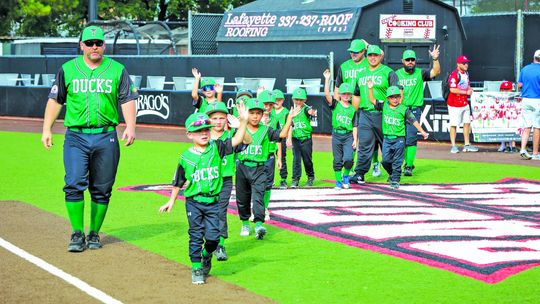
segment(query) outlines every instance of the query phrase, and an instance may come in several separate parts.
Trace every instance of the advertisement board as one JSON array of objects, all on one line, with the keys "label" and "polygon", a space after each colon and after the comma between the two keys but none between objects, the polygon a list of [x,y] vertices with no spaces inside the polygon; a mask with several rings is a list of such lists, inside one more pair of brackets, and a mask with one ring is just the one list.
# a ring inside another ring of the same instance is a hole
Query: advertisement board
[{"label": "advertisement board", "polygon": [[519,129],[521,125],[521,114],[522,110],[521,101],[518,94],[513,92],[475,92],[471,97],[471,129],[473,136],[475,142],[497,142],[515,140],[520,140]]},{"label": "advertisement board", "polygon": [[408,15],[386,14],[380,14],[379,31],[379,39],[384,40],[390,40],[394,39],[401,40],[405,39],[422,40],[436,40],[436,15]]}]

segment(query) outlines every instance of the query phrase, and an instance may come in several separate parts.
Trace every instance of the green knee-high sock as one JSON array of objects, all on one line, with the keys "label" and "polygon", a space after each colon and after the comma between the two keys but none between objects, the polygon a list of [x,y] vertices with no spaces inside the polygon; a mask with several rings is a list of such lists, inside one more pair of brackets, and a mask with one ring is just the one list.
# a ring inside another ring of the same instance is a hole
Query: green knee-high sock
[{"label": "green knee-high sock", "polygon": [[93,202],[91,202],[91,208],[90,227],[90,231],[94,231],[94,232],[98,233],[101,227],[105,217],[108,208],[108,204],[100,204]]},{"label": "green knee-high sock", "polygon": [[409,146],[405,148],[406,152],[406,156],[405,161],[407,166],[412,167],[414,164],[415,157],[417,148],[417,146]]},{"label": "green knee-high sock", "polygon": [[267,209],[270,201],[271,195],[271,190],[265,190],[263,200],[265,208],[266,209]]},{"label": "green knee-high sock", "polygon": [[222,236],[220,236],[219,243],[218,245],[220,246],[224,246],[225,238]]},{"label": "green knee-high sock", "polygon": [[335,175],[336,182],[341,182],[342,180],[342,175],[341,171],[334,171]]},{"label": "green knee-high sock", "polygon": [[380,162],[378,160],[378,153],[374,153],[372,157],[372,163],[376,163]]},{"label": "green knee-high sock", "polygon": [[80,201],[76,202],[66,202],[66,206],[68,213],[68,214],[72,228],[73,232],[74,231],[80,230],[78,231],[84,232],[84,201]]},{"label": "green knee-high sock", "polygon": [[349,169],[343,168],[343,176],[348,176],[351,170],[352,169]]}]

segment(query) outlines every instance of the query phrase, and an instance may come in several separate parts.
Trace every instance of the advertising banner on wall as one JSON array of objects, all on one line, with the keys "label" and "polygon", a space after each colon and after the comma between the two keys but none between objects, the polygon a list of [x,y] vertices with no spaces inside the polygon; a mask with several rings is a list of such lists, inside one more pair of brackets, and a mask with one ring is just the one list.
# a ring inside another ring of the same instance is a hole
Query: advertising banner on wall
[{"label": "advertising banner on wall", "polygon": [[225,12],[221,26],[217,35],[217,41],[275,41],[304,40],[348,39],[352,38],[358,19],[358,9],[342,9],[336,12],[320,11],[290,11],[268,12]]},{"label": "advertising banner on wall", "polygon": [[519,131],[521,124],[521,114],[522,110],[521,101],[517,93],[511,92],[479,92],[471,95],[471,106],[472,110],[471,123],[471,128],[475,142],[496,142],[516,140],[520,140]]},{"label": "advertising banner on wall", "polygon": [[379,39],[384,40],[389,40],[394,39],[401,40],[405,39],[424,40],[436,40],[436,15],[407,15],[385,14],[380,14],[379,33]]}]

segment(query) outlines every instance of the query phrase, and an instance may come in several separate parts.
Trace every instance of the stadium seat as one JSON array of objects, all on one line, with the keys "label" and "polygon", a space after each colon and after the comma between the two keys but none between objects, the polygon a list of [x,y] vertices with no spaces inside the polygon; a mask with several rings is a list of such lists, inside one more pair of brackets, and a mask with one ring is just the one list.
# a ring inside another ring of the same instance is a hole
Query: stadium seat
[{"label": "stadium seat", "polygon": [[500,86],[502,82],[503,81],[484,81],[483,86],[483,91],[492,92],[499,92],[500,90]]},{"label": "stadium seat", "polygon": [[306,93],[311,95],[318,94],[320,93],[321,83],[321,79],[319,78],[315,78],[317,79],[303,79],[303,83],[305,87],[306,91]]},{"label": "stadium seat", "polygon": [[131,80],[137,89],[140,89],[141,85],[142,77],[141,75],[130,75]]},{"label": "stadium seat", "polygon": [[431,98],[436,99],[443,99],[442,88],[442,81],[428,81],[427,83]]},{"label": "stadium seat", "polygon": [[43,86],[52,87],[55,81],[55,74],[42,74],[42,84]]},{"label": "stadium seat", "polygon": [[147,84],[146,88],[148,89],[163,90],[164,88],[165,80],[165,76],[147,76]]},{"label": "stadium seat", "polygon": [[302,79],[291,79],[287,78],[286,81],[286,89],[287,93],[292,93],[296,88],[301,87],[302,83]]},{"label": "stadium seat", "polygon": [[259,78],[259,86],[263,86],[265,89],[266,90],[272,91],[274,88],[275,83],[276,79],[277,78]]}]

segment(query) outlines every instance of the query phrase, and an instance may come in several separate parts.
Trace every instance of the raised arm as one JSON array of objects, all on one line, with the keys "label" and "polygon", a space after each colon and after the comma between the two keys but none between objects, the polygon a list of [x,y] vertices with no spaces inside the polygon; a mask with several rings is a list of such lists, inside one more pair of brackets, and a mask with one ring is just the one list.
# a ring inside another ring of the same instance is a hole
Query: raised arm
[{"label": "raised arm", "polygon": [[192,68],[192,73],[195,79],[194,80],[192,91],[192,94],[191,94],[194,101],[198,101],[199,97],[198,93],[199,87],[199,83],[201,78],[201,74],[198,70],[197,68]]},{"label": "raised arm", "polygon": [[[236,105],[239,116],[238,118],[239,118],[240,123],[236,133],[235,134],[231,140],[232,146],[235,147],[239,145],[244,142],[245,138],[247,122],[248,120],[248,111],[244,104],[240,103]],[[249,137],[249,141],[251,142],[251,137]]]},{"label": "raised arm", "polygon": [[431,50],[430,49],[429,54],[433,61],[433,63],[432,67],[430,71],[430,78],[432,79],[436,77],[440,74],[440,65],[439,60],[440,50],[439,52],[440,45],[435,44],[433,50]]},{"label": "raised arm", "polygon": [[293,107],[290,111],[285,124],[282,129],[280,133],[280,138],[285,138],[288,136],[290,127],[291,127],[292,123],[292,119],[298,115],[303,108],[301,107],[293,106]]},{"label": "raised arm", "polygon": [[326,100],[329,105],[331,105],[333,100],[332,99],[332,95],[331,97],[329,86],[330,88],[330,78],[331,74],[329,69],[325,69],[325,70],[323,73],[324,78],[325,80],[324,89],[324,93]]}]

